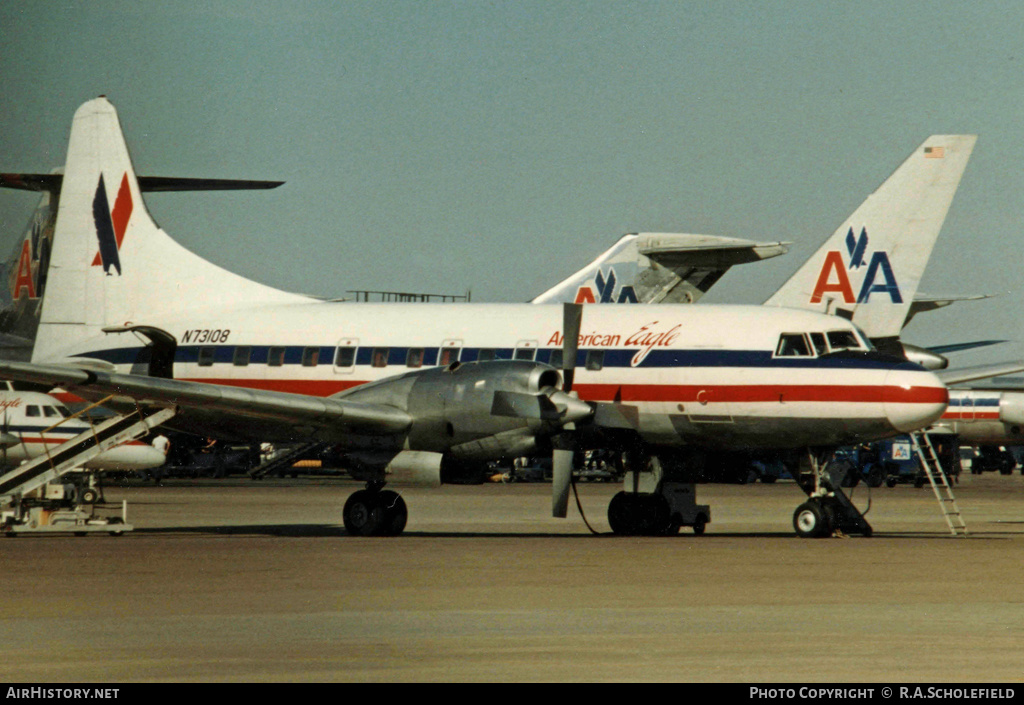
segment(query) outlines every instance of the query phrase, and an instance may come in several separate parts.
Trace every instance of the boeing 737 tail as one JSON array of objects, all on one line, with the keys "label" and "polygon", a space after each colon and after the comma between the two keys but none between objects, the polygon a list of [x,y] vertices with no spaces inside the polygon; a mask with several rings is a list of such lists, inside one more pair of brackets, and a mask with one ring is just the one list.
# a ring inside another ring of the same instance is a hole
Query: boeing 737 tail
[{"label": "boeing 737 tail", "polygon": [[[74,115],[54,228],[49,270],[45,272],[47,292],[42,304],[33,359],[53,359],[74,342],[104,334],[103,328],[123,328],[143,323],[154,314],[164,316],[213,308],[242,308],[253,305],[309,301],[308,297],[280,291],[233,274],[184,249],[156,225],[145,207],[115,109],[103,96],[83,104]],[[159,180],[153,189],[170,190],[202,185],[200,180]],[[15,281],[15,298],[24,293]]]},{"label": "boeing 737 tail", "polygon": [[765,303],[771,305],[817,310],[850,318],[878,344],[896,341],[906,320],[932,250],[976,141],[976,135],[937,135],[928,138],[834,233],[814,255]]}]

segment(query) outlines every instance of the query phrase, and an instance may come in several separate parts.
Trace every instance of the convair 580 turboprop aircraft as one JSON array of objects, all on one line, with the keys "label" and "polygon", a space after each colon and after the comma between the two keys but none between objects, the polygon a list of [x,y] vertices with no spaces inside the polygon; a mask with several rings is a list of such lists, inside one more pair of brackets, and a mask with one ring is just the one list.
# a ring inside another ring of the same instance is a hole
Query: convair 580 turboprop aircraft
[{"label": "convair 580 turboprop aircraft", "polygon": [[[461,464],[553,450],[555,469],[553,513],[564,517],[573,454],[596,430],[650,456],[695,448],[820,448],[877,439],[927,426],[945,410],[948,392],[940,379],[919,366],[875,352],[851,321],[813,312],[755,306],[614,306],[582,307],[523,304],[352,304],[321,301],[277,290],[234,275],[185,250],[155,225],[145,208],[113,106],[103,97],[82,105],[73,122],[41,318],[31,363],[1,363],[0,375],[61,386],[88,399],[117,393],[125,402],[176,408],[172,425],[204,433],[256,440],[325,440],[349,447],[352,473],[368,482],[345,503],[344,523],[352,534],[397,534],[405,527],[406,507],[397,493],[381,489],[387,480],[402,478],[438,482]],[[655,491],[613,500],[609,518],[616,531],[628,533],[664,514],[664,498]],[[805,506],[827,524],[827,499],[822,492]]]}]

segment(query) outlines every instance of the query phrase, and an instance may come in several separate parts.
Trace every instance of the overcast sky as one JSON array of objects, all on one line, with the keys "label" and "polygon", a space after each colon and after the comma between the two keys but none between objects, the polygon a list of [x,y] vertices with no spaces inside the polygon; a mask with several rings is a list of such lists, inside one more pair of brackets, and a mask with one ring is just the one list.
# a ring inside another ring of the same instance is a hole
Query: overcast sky
[{"label": "overcast sky", "polygon": [[[692,232],[794,242],[790,255],[732,270],[703,301],[761,303],[931,133],[978,133],[980,137],[920,290],[936,294],[1000,293],[998,299],[961,305],[914,319],[904,338],[923,345],[1001,336],[1024,341],[1024,268],[1019,257],[1024,206],[1024,4],[1017,2],[766,2],[444,2],[16,2],[1,2],[0,171],[45,171],[64,162],[71,116],[82,102],[105,93],[117,108],[139,175],[282,179],[287,185],[267,193],[150,194],[146,200],[157,222],[183,245],[228,269],[283,289],[330,296],[361,288],[461,294],[471,288],[474,301],[526,301],[587,262],[627,231]],[[0,252],[6,253],[23,231],[36,202],[35,194],[0,190]],[[1024,356],[1024,344],[956,357],[963,364]]]}]

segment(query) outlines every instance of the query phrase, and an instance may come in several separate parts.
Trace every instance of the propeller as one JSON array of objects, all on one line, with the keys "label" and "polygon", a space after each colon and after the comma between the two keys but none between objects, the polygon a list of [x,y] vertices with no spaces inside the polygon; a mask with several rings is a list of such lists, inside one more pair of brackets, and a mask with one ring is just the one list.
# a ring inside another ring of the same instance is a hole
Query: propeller
[{"label": "propeller", "polygon": [[[563,425],[563,431],[553,438],[552,465],[553,472],[552,487],[552,516],[558,518],[566,518],[575,452],[574,432],[576,427],[574,420],[570,420]],[[563,393],[570,394],[573,386],[582,316],[582,305],[566,303],[563,306],[563,352],[562,357]]]}]

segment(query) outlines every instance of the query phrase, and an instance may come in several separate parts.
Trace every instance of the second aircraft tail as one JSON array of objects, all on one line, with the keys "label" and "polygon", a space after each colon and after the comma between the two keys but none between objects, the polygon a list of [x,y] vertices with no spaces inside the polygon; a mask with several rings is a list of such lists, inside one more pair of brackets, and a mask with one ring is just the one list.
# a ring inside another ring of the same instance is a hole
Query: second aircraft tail
[{"label": "second aircraft tail", "polygon": [[765,303],[771,305],[817,310],[850,318],[874,340],[894,339],[900,334],[932,250],[976,141],[976,135],[936,135],[929,138],[843,223],[814,255]]}]

